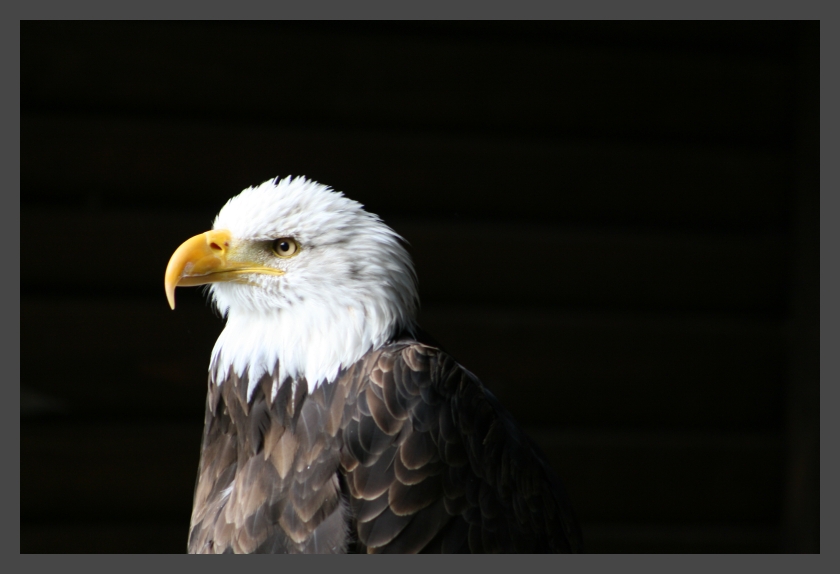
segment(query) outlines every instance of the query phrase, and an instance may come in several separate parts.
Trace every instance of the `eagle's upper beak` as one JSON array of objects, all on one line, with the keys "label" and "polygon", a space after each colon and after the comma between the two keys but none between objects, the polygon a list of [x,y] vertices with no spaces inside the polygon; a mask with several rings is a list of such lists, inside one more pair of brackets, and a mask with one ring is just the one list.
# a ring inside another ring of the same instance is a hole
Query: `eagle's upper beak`
[{"label": "eagle's upper beak", "polygon": [[250,261],[241,260],[231,248],[232,236],[228,230],[212,230],[192,237],[180,245],[170,258],[165,274],[165,289],[170,308],[175,309],[175,288],[179,286],[194,286],[226,281],[242,280],[242,274],[253,273],[283,275],[283,271]]}]

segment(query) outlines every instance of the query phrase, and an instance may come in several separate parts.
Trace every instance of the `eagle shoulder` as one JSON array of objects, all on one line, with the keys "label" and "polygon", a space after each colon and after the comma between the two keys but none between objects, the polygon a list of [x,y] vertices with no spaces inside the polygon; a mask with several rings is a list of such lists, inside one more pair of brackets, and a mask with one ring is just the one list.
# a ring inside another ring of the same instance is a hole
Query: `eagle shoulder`
[{"label": "eagle shoulder", "polygon": [[562,486],[534,444],[524,435],[504,408],[474,375],[437,347],[416,342],[404,341],[390,344],[368,358],[360,376],[339,381],[357,387],[347,395],[340,465],[347,484],[355,538],[361,552],[572,552],[581,550],[580,532]]}]

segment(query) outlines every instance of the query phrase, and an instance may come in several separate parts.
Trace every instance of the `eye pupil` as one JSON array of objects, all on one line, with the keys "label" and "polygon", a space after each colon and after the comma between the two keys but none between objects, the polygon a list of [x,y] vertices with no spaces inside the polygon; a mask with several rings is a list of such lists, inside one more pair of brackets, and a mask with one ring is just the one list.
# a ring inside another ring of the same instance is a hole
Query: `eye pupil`
[{"label": "eye pupil", "polygon": [[280,251],[284,251],[284,252],[289,250],[289,246],[288,242],[284,242],[286,241],[279,243],[279,247]]}]

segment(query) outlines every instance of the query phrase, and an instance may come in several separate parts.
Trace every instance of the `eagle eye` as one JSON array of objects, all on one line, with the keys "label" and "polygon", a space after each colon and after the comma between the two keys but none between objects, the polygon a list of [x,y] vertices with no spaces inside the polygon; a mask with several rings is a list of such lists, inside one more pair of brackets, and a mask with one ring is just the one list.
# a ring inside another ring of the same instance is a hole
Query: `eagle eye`
[{"label": "eagle eye", "polygon": [[278,256],[284,258],[292,257],[298,253],[300,246],[294,238],[288,237],[284,237],[275,240],[272,245],[272,251]]}]

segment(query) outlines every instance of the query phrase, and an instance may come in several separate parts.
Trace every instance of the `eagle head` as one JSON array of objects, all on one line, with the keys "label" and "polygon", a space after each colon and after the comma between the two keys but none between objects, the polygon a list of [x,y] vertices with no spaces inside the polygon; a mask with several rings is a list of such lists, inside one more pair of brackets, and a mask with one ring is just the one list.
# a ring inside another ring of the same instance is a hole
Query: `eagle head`
[{"label": "eagle head", "polygon": [[286,378],[305,379],[310,389],[335,379],[341,369],[352,364],[373,348],[379,347],[402,331],[413,331],[418,302],[416,274],[401,237],[359,203],[319,183],[300,177],[289,176],[246,189],[226,203],[213,222],[213,229],[188,239],[173,253],[165,273],[165,291],[171,307],[175,307],[175,287],[209,285],[211,300],[228,321],[213,350],[211,377],[219,383],[232,372],[249,380],[249,389],[267,372],[282,382]]}]

